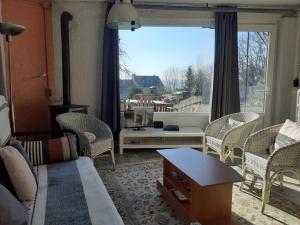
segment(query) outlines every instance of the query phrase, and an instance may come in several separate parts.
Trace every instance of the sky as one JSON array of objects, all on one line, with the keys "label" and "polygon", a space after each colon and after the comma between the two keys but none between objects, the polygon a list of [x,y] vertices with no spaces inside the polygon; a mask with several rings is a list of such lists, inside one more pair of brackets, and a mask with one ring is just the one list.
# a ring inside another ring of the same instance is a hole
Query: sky
[{"label": "sky", "polygon": [[122,30],[119,31],[120,43],[120,47],[127,52],[126,63],[127,65],[132,72],[138,75],[159,75],[163,80],[163,75],[164,71],[173,66],[183,69],[195,64],[200,63],[204,65],[211,64],[212,66],[214,59],[214,29],[195,27],[143,27],[141,28],[134,31],[135,32]]}]

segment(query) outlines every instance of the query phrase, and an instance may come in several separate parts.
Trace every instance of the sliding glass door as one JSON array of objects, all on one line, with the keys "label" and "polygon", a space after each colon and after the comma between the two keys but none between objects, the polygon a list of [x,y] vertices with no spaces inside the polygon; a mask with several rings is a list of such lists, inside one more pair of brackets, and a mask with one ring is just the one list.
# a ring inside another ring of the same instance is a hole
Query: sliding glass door
[{"label": "sliding glass door", "polygon": [[264,116],[264,125],[270,125],[271,99],[271,93],[273,82],[274,53],[275,41],[274,37],[275,33],[275,28],[271,26],[254,26],[242,27],[238,34],[238,54],[239,76],[241,111],[251,111],[263,114]]}]

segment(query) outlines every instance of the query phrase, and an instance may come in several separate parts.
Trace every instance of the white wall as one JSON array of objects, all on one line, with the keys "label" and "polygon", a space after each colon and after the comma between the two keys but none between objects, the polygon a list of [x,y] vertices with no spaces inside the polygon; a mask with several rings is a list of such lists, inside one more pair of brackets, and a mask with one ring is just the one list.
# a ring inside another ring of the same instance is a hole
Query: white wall
[{"label": "white wall", "polygon": [[296,88],[293,88],[293,79],[297,78],[296,67],[296,60],[297,32],[297,17],[285,17],[281,19],[278,28],[278,36],[276,56],[276,64],[274,78],[274,83],[272,93],[272,102],[273,106],[272,115],[273,116],[272,123],[276,124],[284,122],[288,118],[294,120],[294,115],[296,100]]},{"label": "white wall", "polygon": [[73,18],[69,25],[70,27],[70,53],[71,75],[71,102],[74,104],[90,105],[89,112],[94,115],[98,115],[100,111],[101,99],[101,90],[100,92],[101,82],[102,54],[103,31],[106,8],[106,3],[97,1],[78,1],[56,0],[52,2],[53,8],[53,21],[54,41],[55,63],[56,90],[57,102],[62,102],[62,73],[61,50],[60,16],[63,11],[67,11],[72,14]]}]

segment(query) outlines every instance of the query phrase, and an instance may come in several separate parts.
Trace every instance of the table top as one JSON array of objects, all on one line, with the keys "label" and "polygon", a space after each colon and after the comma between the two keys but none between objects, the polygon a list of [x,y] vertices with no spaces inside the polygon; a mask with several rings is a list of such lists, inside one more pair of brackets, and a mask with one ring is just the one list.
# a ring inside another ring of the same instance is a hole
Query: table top
[{"label": "table top", "polygon": [[205,134],[204,133],[202,129],[197,127],[180,127],[179,131],[165,131],[161,128],[146,127],[144,130],[137,131],[129,128],[123,128],[120,133],[121,136],[132,137],[183,137],[198,136],[202,136]]},{"label": "table top", "polygon": [[162,155],[164,159],[168,161],[181,171],[183,173],[189,177],[195,182],[204,187],[206,186],[222,184],[238,182],[245,180],[239,173],[229,166],[222,162],[210,156],[208,156],[197,150],[189,148],[179,148],[175,149],[157,150],[158,153]]}]

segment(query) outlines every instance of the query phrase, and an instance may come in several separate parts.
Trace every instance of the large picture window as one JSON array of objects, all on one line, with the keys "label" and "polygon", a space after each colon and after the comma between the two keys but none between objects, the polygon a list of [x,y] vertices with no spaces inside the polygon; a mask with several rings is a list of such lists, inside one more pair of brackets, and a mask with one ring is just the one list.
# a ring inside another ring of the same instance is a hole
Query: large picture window
[{"label": "large picture window", "polygon": [[[198,27],[142,27],[134,32],[128,31],[119,31],[120,43],[120,87],[121,109],[132,109],[136,107],[154,107],[154,112],[210,112],[210,98],[213,74],[214,54],[214,29]],[[241,111],[252,111],[261,113],[265,112],[266,104],[266,94],[267,70],[269,50],[270,32],[243,31],[238,33],[238,58]]]},{"label": "large picture window", "polygon": [[210,108],[210,102],[211,84],[213,73],[214,51],[214,29],[195,27],[143,27],[134,32],[128,31],[120,31],[120,75],[121,109],[125,109],[143,106],[153,106],[155,112],[209,112]]}]

